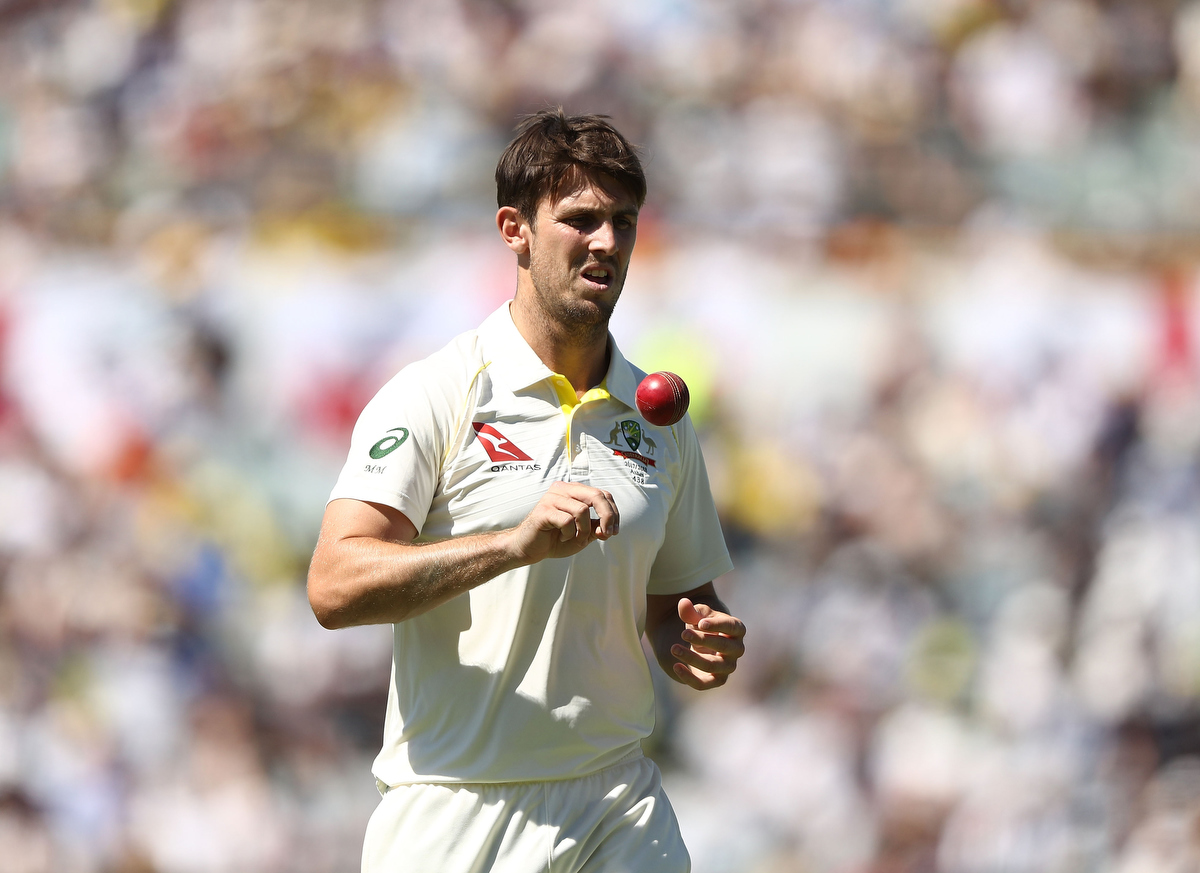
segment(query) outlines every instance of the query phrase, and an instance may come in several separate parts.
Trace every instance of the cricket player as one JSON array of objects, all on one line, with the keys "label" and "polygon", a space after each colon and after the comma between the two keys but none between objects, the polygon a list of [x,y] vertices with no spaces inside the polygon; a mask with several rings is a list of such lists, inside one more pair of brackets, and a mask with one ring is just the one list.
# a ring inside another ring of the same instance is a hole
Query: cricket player
[{"label": "cricket player", "polygon": [[695,433],[688,417],[670,427],[654,427],[638,414],[634,392],[644,374],[624,358],[607,329],[628,270],[647,184],[638,157],[626,139],[602,116],[567,116],[559,109],[527,117],[499,161],[497,228],[517,261],[516,294],[477,328],[393,377],[366,407],[353,432],[348,460],[330,496],[308,578],[309,602],[323,627],[393,623],[394,653],[382,748],[372,768],[383,797],[367,828],[361,868],[368,873],[687,871],[690,861],[655,765],[643,756],[640,743],[653,729],[654,696],[642,635],[669,676],[698,690],[724,685],[744,651],[744,626],[718,599],[711,580],[731,569]]}]

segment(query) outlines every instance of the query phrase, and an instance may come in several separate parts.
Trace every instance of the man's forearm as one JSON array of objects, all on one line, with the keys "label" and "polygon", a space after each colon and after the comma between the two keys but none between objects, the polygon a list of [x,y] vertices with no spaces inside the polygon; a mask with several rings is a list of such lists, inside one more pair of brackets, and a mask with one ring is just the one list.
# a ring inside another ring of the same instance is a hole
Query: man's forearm
[{"label": "man's forearm", "polygon": [[672,645],[681,641],[683,630],[687,625],[675,614],[665,616],[653,627],[647,627],[647,638],[657,661],[664,672],[678,681],[673,672],[673,665],[676,659],[671,652]]},{"label": "man's forearm", "polygon": [[328,629],[363,624],[401,622],[431,609],[503,573],[550,558],[571,557],[596,540],[616,535],[620,518],[610,493],[577,483],[554,482],[517,528],[416,545],[417,527],[397,508],[350,499],[331,500],[326,509],[308,577],[309,602],[320,623]]},{"label": "man's forearm", "polygon": [[346,537],[333,542],[319,542],[309,574],[309,595],[316,617],[325,628],[337,628],[357,625],[400,622],[426,611],[505,572],[527,563],[510,546],[510,530],[423,544],[397,543],[364,536]]}]

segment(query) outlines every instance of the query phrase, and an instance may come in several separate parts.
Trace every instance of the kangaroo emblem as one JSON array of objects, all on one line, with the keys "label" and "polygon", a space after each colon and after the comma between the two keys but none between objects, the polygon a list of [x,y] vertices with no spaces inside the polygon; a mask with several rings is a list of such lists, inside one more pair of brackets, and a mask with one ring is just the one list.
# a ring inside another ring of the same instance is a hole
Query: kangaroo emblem
[{"label": "kangaroo emblem", "polygon": [[646,445],[646,450],[649,455],[654,455],[657,448],[656,442],[634,421],[618,421],[610,431],[606,444],[618,448],[622,447],[622,437],[625,446],[636,452],[642,443]]}]

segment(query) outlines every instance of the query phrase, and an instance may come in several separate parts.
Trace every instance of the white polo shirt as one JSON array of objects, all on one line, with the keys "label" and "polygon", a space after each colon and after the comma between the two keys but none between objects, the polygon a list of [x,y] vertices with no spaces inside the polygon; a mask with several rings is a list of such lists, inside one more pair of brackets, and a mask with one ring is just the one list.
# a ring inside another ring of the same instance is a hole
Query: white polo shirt
[{"label": "white polo shirt", "polygon": [[415,782],[505,782],[573,778],[640,755],[640,742],[653,728],[653,694],[649,669],[640,644],[648,594],[680,593],[698,587],[731,569],[695,432],[688,418],[668,429],[647,424],[634,405],[635,390],[644,373],[627,363],[610,337],[611,362],[604,382],[579,400],[565,378],[550,372],[520,335],[505,304],[483,323],[428,358],[404,368],[366,406],[354,430],[349,458],[329,499],[348,498],[384,504],[404,512],[419,532],[417,543],[512,528],[521,522],[554,481],[580,482],[612,492],[621,516],[620,533],[606,542],[595,541],[574,557],[548,560],[505,573],[419,616],[395,625],[393,668],[382,748],[373,772],[387,786]]}]

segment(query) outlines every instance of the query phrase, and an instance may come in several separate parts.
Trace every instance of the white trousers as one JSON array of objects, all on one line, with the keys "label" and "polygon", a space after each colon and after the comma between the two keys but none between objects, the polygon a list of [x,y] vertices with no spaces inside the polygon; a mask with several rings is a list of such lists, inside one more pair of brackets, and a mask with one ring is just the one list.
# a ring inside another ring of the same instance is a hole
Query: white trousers
[{"label": "white trousers", "polygon": [[662,789],[658,767],[648,759],[638,758],[580,778],[559,781],[497,784],[425,783],[399,786],[388,791],[371,817],[365,836],[362,873],[679,873],[690,872],[690,860],[673,811]]}]

